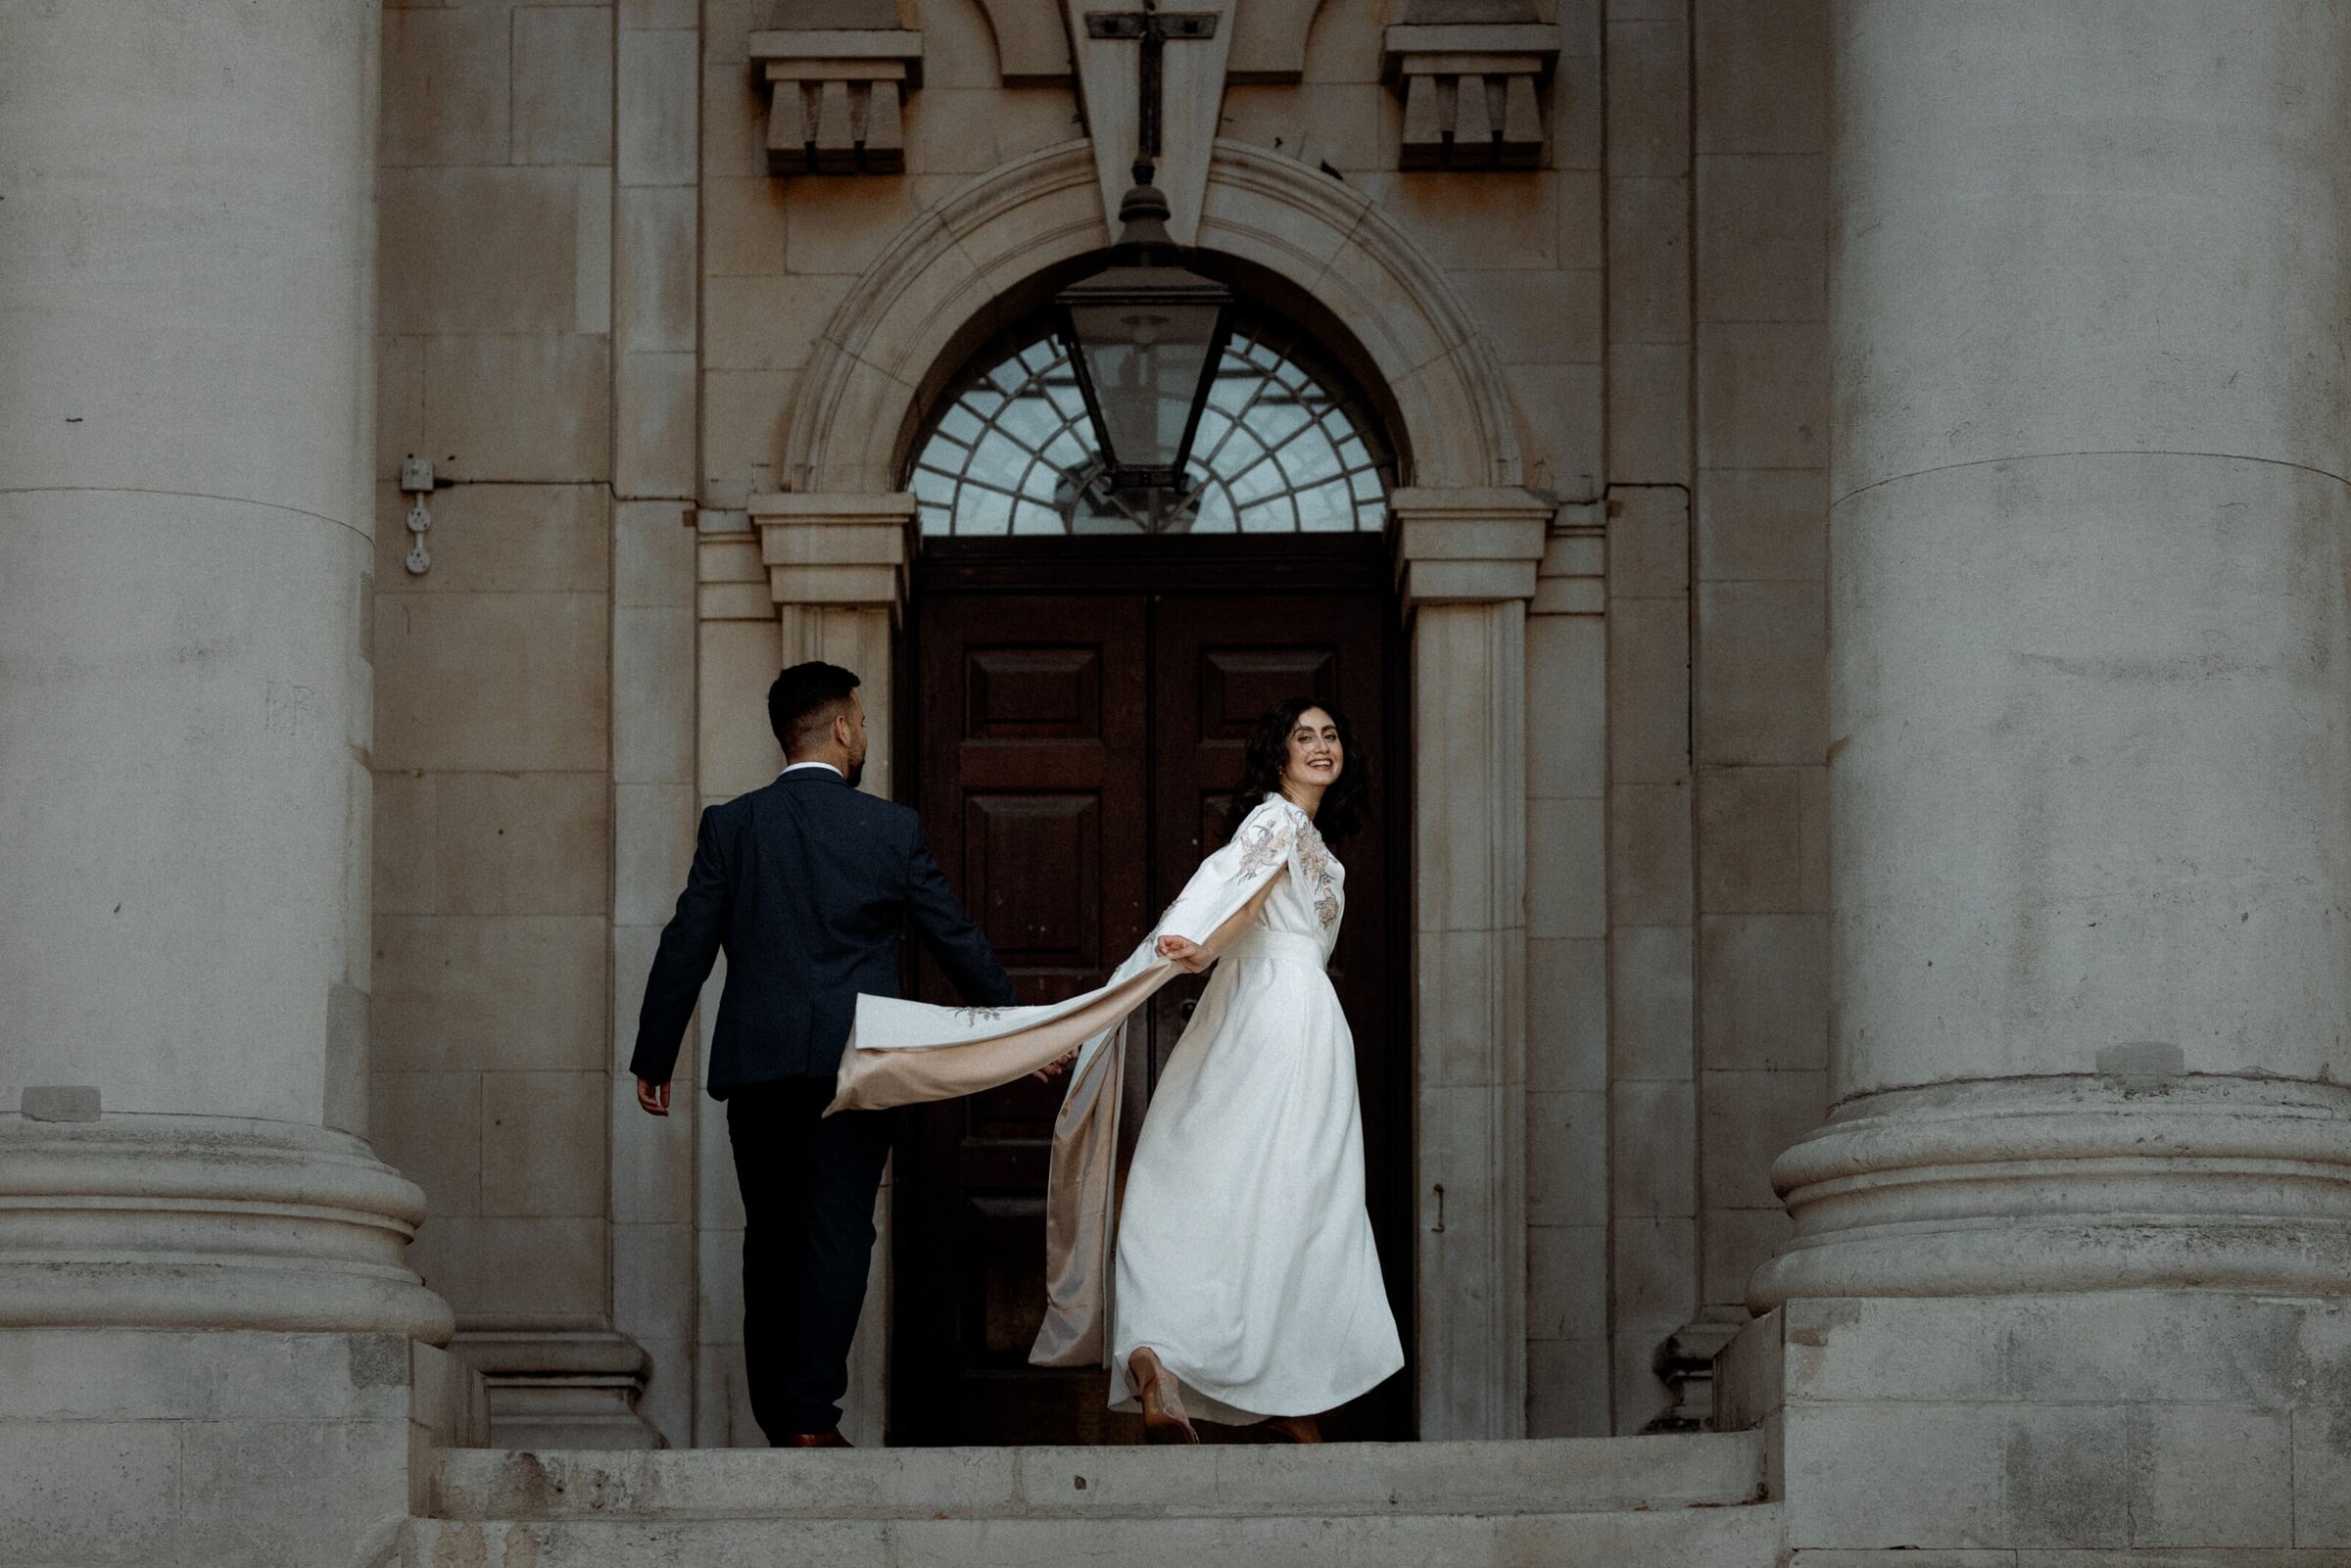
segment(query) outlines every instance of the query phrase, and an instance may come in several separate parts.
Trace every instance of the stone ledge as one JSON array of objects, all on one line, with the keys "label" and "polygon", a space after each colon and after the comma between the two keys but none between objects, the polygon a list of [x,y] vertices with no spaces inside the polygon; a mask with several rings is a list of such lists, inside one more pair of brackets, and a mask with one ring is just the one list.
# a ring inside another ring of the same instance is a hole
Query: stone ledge
[{"label": "stone ledge", "polygon": [[1346,1516],[1558,1514],[1723,1507],[1758,1497],[1763,1445],[1755,1434],[1696,1434],[1638,1438],[1337,1445],[1303,1449],[1242,1446],[1191,1449],[1082,1448],[861,1449],[811,1454],[783,1450],[701,1450],[619,1454],[488,1450],[445,1452],[433,1491],[434,1513],[442,1518],[931,1518],[944,1511],[967,1517],[1169,1518],[1274,1515]]},{"label": "stone ledge", "polygon": [[407,1528],[404,1562],[415,1565],[465,1564],[472,1568],[672,1568],[681,1562],[730,1568],[785,1563],[891,1565],[895,1568],[960,1568],[964,1565],[1050,1565],[1054,1568],[1130,1568],[1139,1563],[1203,1561],[1262,1568],[1345,1564],[1350,1568],[1429,1568],[1433,1565],[1606,1564],[1609,1568],[1770,1568],[1779,1558],[1781,1506],[1768,1503],[1745,1507],[1562,1514],[1123,1518],[1018,1517],[976,1520],[950,1516],[784,1522],[756,1519],[681,1520],[652,1525],[624,1517],[548,1522],[502,1519],[475,1521],[414,1520]]}]

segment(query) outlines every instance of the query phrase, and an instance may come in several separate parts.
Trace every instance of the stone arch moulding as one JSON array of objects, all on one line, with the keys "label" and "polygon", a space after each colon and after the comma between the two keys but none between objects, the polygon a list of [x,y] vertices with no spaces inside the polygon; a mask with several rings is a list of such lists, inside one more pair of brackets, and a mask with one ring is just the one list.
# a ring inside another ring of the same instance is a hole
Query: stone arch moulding
[{"label": "stone arch moulding", "polygon": [[[977,324],[993,327],[1002,301],[1042,272],[1077,261],[1108,244],[1090,144],[1080,139],[1036,153],[980,178],[905,226],[836,309],[799,379],[785,422],[777,477],[785,490],[836,495],[894,493],[932,377]],[[1286,157],[1237,142],[1219,141],[1213,155],[1199,239],[1201,248],[1264,267],[1317,300],[1353,333],[1392,402],[1406,485],[1448,490],[1517,486],[1521,471],[1514,414],[1493,358],[1442,271],[1363,193]]]}]

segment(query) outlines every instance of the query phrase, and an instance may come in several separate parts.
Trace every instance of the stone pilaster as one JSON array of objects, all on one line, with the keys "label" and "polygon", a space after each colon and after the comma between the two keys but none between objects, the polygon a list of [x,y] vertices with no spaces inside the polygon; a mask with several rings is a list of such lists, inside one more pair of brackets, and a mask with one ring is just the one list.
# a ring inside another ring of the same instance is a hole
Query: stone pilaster
[{"label": "stone pilaster", "polygon": [[[698,571],[698,789],[705,805],[762,786],[782,764],[765,720],[765,691],[780,666],[820,658],[859,673],[870,749],[862,787],[888,798],[893,791],[894,643],[905,599],[916,501],[910,494],[825,495],[754,494],[747,512],[702,512]],[[742,1404],[740,1262],[742,1214],[720,1116],[700,1119],[698,1230],[702,1309],[696,1441],[698,1446],[760,1446],[765,1442]],[[888,1191],[886,1177],[871,1280],[852,1358],[841,1429],[860,1446],[880,1446],[887,1409]],[[714,1014],[719,976],[714,974],[701,1010],[704,1044]]]},{"label": "stone pilaster", "polygon": [[1523,490],[1405,490],[1392,496],[1400,594],[1411,617],[1413,716],[1415,743],[1414,929],[1417,1227],[1417,1365],[1420,1436],[1427,1439],[1523,1436],[1526,1416],[1526,619],[1554,507]]},{"label": "stone pilaster", "polygon": [[2351,1091],[2339,1086],[2351,1016],[2351,598],[2346,595],[2345,400],[2347,18],[2339,7],[2132,4],[1919,6],[1907,0],[1849,0],[1837,11],[1831,288],[1833,372],[1830,584],[1831,1118],[1775,1166],[1798,1232],[1749,1291],[1771,1314],[1734,1346],[1738,1409],[1779,1408],[1793,1549],[1965,1548],[2262,1548],[2294,1545],[2293,1433],[2340,1428],[2339,1297],[2351,1286]]}]

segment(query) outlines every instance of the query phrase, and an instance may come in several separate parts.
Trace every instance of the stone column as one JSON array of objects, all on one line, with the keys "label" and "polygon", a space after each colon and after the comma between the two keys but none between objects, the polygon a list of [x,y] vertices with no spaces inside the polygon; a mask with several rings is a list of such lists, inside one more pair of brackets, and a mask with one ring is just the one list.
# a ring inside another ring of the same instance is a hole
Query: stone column
[{"label": "stone column", "polygon": [[2317,1292],[2351,1289],[2351,609],[2346,602],[2344,300],[2351,281],[2345,179],[2349,17],[2338,6],[2285,3],[2217,12],[2191,3],[1915,5],[1907,0],[1850,0],[1839,13],[1833,278],[1832,690],[1833,1119],[1778,1164],[1799,1234],[1754,1283],[1758,1306],[1794,1295],[1957,1295],[2154,1284]]},{"label": "stone column", "polygon": [[2351,1545],[2338,1498],[2351,1483],[2350,1333],[2351,1140],[2351,608],[2346,595],[2344,305],[2351,12],[2335,4],[1845,0],[1836,8],[1831,297],[1833,413],[1830,571],[1831,1119],[1775,1165],[1798,1233],[1749,1289],[1769,1314],[1735,1341],[1722,1365],[1725,1424],[1776,1418],[1775,1480],[1796,1559],[1899,1563],[1949,1551],[2094,1559]]},{"label": "stone column", "polygon": [[1516,489],[1404,490],[1393,496],[1400,595],[1413,624],[1415,1150],[1417,1190],[1416,1372],[1419,1436],[1430,1439],[1522,1437],[1526,1420],[1526,949],[1527,935],[1526,619],[1554,507]]},{"label": "stone column", "polygon": [[368,1149],[370,597],[376,0],[163,0],[132,6],[0,0],[0,1471],[10,1549],[46,1560],[264,1563],[378,1561],[410,1505],[410,1456],[485,1427],[479,1384],[444,1352],[452,1316],[403,1260],[424,1198]]},{"label": "stone column", "polygon": [[373,215],[377,8],[372,0],[261,0],[229,10],[185,1],[130,7],[0,3],[0,1322],[388,1330],[445,1343],[451,1316],[402,1261],[422,1195],[374,1159],[365,1143],[368,959]]}]

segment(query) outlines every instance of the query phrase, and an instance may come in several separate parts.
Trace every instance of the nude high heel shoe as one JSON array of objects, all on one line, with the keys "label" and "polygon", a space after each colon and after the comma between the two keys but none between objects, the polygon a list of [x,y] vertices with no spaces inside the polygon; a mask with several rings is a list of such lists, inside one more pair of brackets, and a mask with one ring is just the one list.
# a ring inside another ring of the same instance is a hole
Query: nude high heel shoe
[{"label": "nude high heel shoe", "polygon": [[1128,1367],[1131,1382],[1142,1409],[1146,1443],[1199,1444],[1200,1440],[1183,1407],[1174,1381],[1151,1349],[1142,1346],[1130,1354]]},{"label": "nude high heel shoe", "polygon": [[1270,1416],[1264,1424],[1268,1432],[1274,1435],[1278,1441],[1294,1444],[1321,1444],[1323,1440],[1316,1416]]}]

